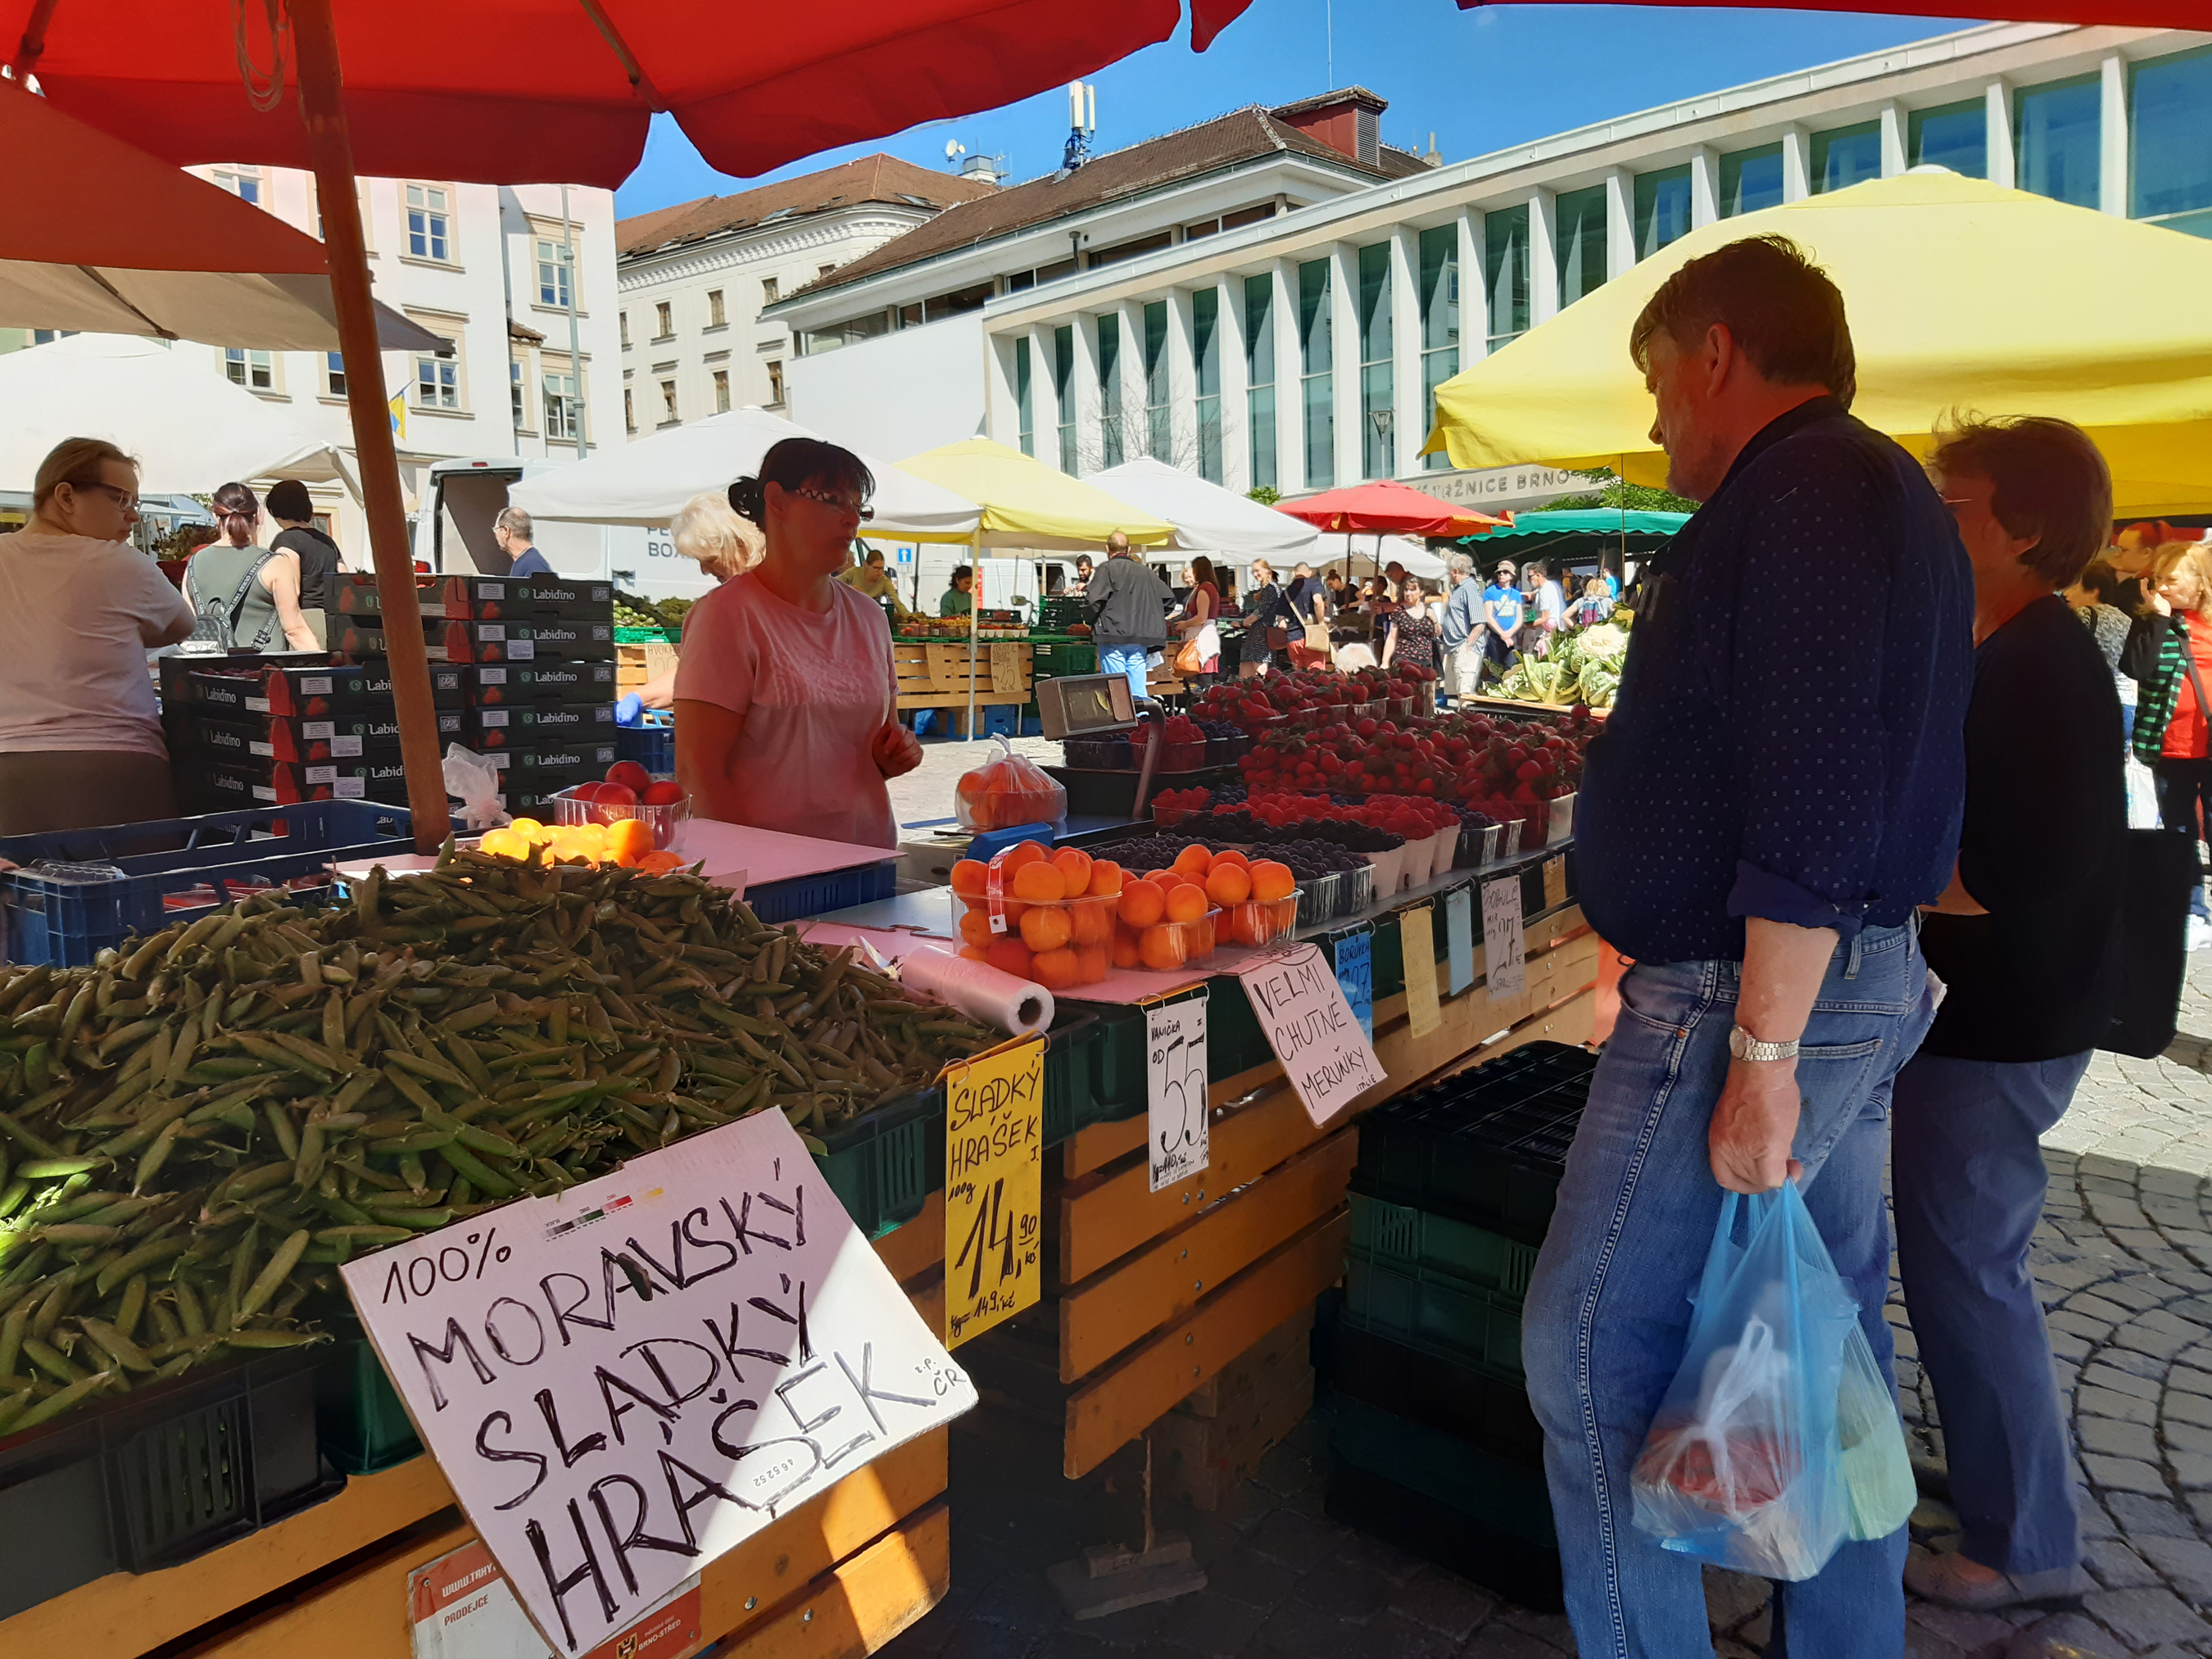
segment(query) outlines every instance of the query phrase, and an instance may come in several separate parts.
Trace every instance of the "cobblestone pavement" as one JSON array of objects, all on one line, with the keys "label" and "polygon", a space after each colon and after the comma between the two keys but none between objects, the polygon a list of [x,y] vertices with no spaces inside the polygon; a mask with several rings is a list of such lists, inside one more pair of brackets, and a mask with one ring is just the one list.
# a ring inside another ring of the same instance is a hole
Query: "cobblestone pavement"
[{"label": "cobblestone pavement", "polygon": [[[2179,1042],[2153,1062],[2098,1055],[2068,1116],[2045,1138],[2051,1191],[2032,1260],[2050,1322],[2057,1376],[2076,1443],[2087,1564],[2098,1585],[2078,1613],[1973,1615],[1915,1604],[1907,1623],[1910,1659],[2130,1659],[2212,1656],[2212,954],[2196,957]],[[974,1413],[955,1430],[952,1469],[953,1587],[945,1602],[887,1650],[891,1659],[1111,1659],[1133,1653],[1165,1659],[1559,1659],[1576,1647],[1564,1618],[1533,1613],[1324,1516],[1328,1408],[1324,1401],[1214,1515],[1158,1504],[1157,1524],[1188,1534],[1209,1580],[1203,1592],[1079,1625],[1065,1618],[1043,1571],[1091,1545],[1139,1537],[1141,1455],[1130,1448],[1083,1482],[1058,1480],[1058,1434],[993,1410]],[[1771,1622],[1765,1583],[1709,1570],[1706,1581],[1717,1655],[1742,1659],[1763,1650]],[[1893,1295],[1904,1410],[1916,1455],[1940,1458],[1942,1435],[1901,1300]],[[1915,1548],[1954,1547],[1955,1519],[1932,1498],[1914,1515]]]}]

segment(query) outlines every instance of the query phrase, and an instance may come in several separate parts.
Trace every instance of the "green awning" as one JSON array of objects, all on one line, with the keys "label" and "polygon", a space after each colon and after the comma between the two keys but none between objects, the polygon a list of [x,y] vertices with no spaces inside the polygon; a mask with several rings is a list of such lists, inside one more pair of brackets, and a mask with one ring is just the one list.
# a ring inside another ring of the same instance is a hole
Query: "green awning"
[{"label": "green awning", "polygon": [[1577,564],[1598,562],[1607,554],[1646,555],[1663,547],[1691,515],[1669,512],[1600,507],[1596,508],[1528,512],[1516,514],[1512,525],[1460,539],[1459,546],[1480,562],[1493,544],[1501,556],[1519,560],[1540,556]]}]

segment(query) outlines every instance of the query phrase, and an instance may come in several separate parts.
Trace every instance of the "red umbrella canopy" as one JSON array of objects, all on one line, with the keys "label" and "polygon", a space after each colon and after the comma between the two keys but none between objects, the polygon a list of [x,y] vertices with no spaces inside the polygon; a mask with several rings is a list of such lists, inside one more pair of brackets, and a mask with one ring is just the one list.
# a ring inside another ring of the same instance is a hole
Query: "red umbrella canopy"
[{"label": "red umbrella canopy", "polygon": [[1441,538],[1473,535],[1508,522],[1453,505],[1392,480],[1380,480],[1276,503],[1278,509],[1330,532],[1370,532]]},{"label": "red umbrella canopy", "polygon": [[[1940,11],[1935,0],[1791,0],[1797,8],[1913,16],[1939,15],[2019,22],[2042,22],[2200,29],[2205,28],[2209,14],[2206,0],[1940,0]],[[1755,3],[1755,0],[1629,0],[1629,3],[1708,6]],[[1474,9],[1491,0],[1456,0],[1461,9]]]},{"label": "red umbrella canopy", "polygon": [[[828,148],[881,137],[916,124],[988,109],[1067,81],[1170,36],[1181,16],[1180,0],[1120,0],[1104,7],[1042,0],[848,0],[834,5],[736,6],[714,0],[332,0],[355,167],[362,174],[499,184],[550,181],[617,186],[639,162],[652,112],[670,111],[712,167],[747,177]],[[241,58],[280,83],[292,74],[282,0],[0,0],[0,61],[36,76],[52,102],[174,164],[234,161],[305,167],[312,164],[295,101],[258,113],[241,82]],[[1193,0],[1192,46],[1202,51],[1250,0]]]}]

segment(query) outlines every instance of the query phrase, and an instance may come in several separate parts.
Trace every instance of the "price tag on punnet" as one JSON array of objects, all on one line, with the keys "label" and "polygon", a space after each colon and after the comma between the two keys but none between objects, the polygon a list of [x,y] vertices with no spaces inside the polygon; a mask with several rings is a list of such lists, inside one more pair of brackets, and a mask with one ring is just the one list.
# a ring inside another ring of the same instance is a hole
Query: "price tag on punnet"
[{"label": "price tag on punnet", "polygon": [[1146,1004],[1148,1139],[1150,1191],[1156,1192],[1207,1169],[1210,1160],[1208,1093],[1207,1000],[1202,988],[1197,997],[1172,1004]]},{"label": "price tag on punnet", "polygon": [[969,1409],[976,1395],[830,1192],[798,1134],[778,1112],[764,1112],[633,1160],[611,1174],[550,1197],[520,1200],[343,1266],[344,1285],[416,1426],[531,1620],[556,1655],[579,1656],[624,1631],[709,1562],[877,1456]]},{"label": "price tag on punnet", "polygon": [[1295,1091],[1316,1124],[1324,1123],[1368,1090],[1385,1081],[1387,1075],[1349,1005],[1335,971],[1314,944],[1299,943],[1258,956],[1238,966],[1237,975],[1273,1050]]}]

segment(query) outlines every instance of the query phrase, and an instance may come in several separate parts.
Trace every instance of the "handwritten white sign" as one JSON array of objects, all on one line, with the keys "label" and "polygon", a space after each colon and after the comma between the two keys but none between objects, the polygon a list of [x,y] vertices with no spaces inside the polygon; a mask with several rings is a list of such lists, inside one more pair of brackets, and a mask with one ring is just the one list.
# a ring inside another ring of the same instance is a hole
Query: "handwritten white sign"
[{"label": "handwritten white sign", "polygon": [[1518,994],[1524,989],[1524,927],[1520,878],[1516,875],[1483,883],[1481,896],[1487,996],[1492,1001]]},{"label": "handwritten white sign", "polygon": [[1150,1190],[1155,1192],[1206,1170],[1210,1161],[1210,1135],[1207,1099],[1207,1000],[1203,994],[1188,1001],[1148,1006],[1147,1067],[1148,1139]]},{"label": "handwritten white sign", "polygon": [[557,1655],[586,1654],[726,1552],[878,1455],[972,1407],[975,1393],[843,1211],[782,1115],[767,1111],[647,1156],[554,1197],[518,1201],[343,1267],[347,1291],[422,1437],[531,1619]]},{"label": "handwritten white sign", "polygon": [[1334,972],[1315,945],[1304,944],[1240,969],[1238,975],[1273,1048],[1297,1095],[1317,1125],[1326,1121],[1364,1091],[1386,1080],[1386,1075],[1349,1006]]}]

